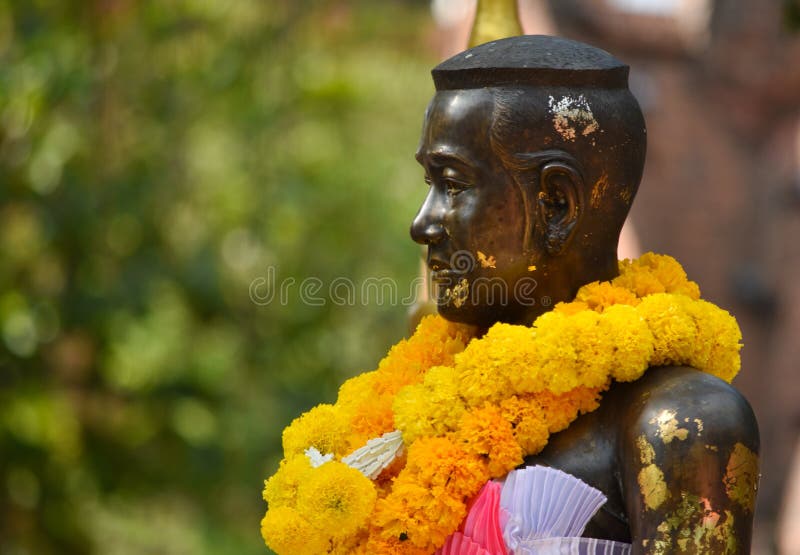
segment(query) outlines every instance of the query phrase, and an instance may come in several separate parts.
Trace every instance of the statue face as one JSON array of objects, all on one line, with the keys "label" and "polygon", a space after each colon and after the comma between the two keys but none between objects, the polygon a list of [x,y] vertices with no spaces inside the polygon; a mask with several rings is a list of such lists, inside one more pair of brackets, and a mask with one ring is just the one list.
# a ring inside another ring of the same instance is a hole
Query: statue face
[{"label": "statue face", "polygon": [[491,93],[483,89],[438,92],[428,109],[417,158],[425,170],[428,193],[411,227],[412,239],[428,246],[427,262],[432,274],[440,314],[450,320],[486,326],[498,321],[521,322],[530,311],[535,287],[534,272],[537,255],[524,252],[527,218],[521,191],[492,148],[489,137],[494,103]]}]

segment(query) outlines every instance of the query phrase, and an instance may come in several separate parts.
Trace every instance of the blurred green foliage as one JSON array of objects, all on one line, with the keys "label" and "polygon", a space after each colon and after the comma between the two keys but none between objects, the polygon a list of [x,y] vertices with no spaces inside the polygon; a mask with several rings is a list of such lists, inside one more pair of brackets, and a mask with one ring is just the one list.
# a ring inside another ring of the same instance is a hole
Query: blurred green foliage
[{"label": "blurred green foliage", "polygon": [[339,383],[356,372],[372,369],[387,347],[406,332],[406,308],[398,305],[308,306],[291,289],[286,303],[254,304],[249,295],[250,284],[274,267],[276,279],[317,277],[327,284],[340,275],[358,283],[370,276],[394,278],[403,288],[416,274],[419,253],[406,231],[425,189],[413,157],[424,107],[432,91],[428,71],[435,61],[423,39],[429,19],[425,2],[258,0],[0,0],[0,554],[243,554],[267,552],[259,535],[262,481],[278,466],[281,429],[294,417],[318,402],[333,400]]}]

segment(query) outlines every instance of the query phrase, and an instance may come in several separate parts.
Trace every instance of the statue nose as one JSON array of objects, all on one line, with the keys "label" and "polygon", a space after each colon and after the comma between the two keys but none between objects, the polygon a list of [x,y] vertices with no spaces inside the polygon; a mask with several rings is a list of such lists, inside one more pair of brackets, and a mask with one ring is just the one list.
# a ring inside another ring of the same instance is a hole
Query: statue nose
[{"label": "statue nose", "polygon": [[436,244],[443,240],[447,235],[447,231],[443,223],[446,211],[446,205],[441,195],[437,192],[436,188],[431,187],[424,201],[411,225],[410,232],[412,239],[416,242],[423,245],[431,245]]},{"label": "statue nose", "polygon": [[443,208],[436,197],[435,191],[431,189],[419,211],[411,225],[410,232],[412,239],[416,242],[423,245],[429,245],[436,244],[445,238],[447,232],[443,224]]},{"label": "statue nose", "polygon": [[430,245],[439,243],[446,236],[446,231],[443,225],[439,223],[428,222],[420,221],[420,218],[416,218],[412,224],[411,229],[411,236],[414,241],[423,245]]}]

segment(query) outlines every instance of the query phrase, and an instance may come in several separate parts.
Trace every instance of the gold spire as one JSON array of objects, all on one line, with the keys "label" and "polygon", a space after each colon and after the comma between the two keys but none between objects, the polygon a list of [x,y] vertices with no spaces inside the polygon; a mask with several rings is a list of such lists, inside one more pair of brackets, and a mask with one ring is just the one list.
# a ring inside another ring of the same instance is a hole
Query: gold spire
[{"label": "gold spire", "polygon": [[490,41],[524,34],[519,20],[516,0],[478,0],[475,19],[473,25],[469,41],[470,48]]}]

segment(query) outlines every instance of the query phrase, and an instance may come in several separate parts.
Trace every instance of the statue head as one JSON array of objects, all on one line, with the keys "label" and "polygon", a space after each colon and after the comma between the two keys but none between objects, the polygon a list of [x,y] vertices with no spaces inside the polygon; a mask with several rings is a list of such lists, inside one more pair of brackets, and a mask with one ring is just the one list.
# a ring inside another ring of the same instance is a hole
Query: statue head
[{"label": "statue head", "polygon": [[439,313],[450,320],[487,326],[495,322],[528,323],[559,301],[570,300],[582,284],[613,278],[617,271],[617,241],[642,175],[647,135],[641,110],[627,86],[628,67],[603,50],[565,39],[543,36],[520,36],[483,44],[454,56],[432,70],[437,92],[427,109],[417,158],[424,168],[429,191],[410,229],[414,240],[428,247],[427,261],[436,287]]}]

